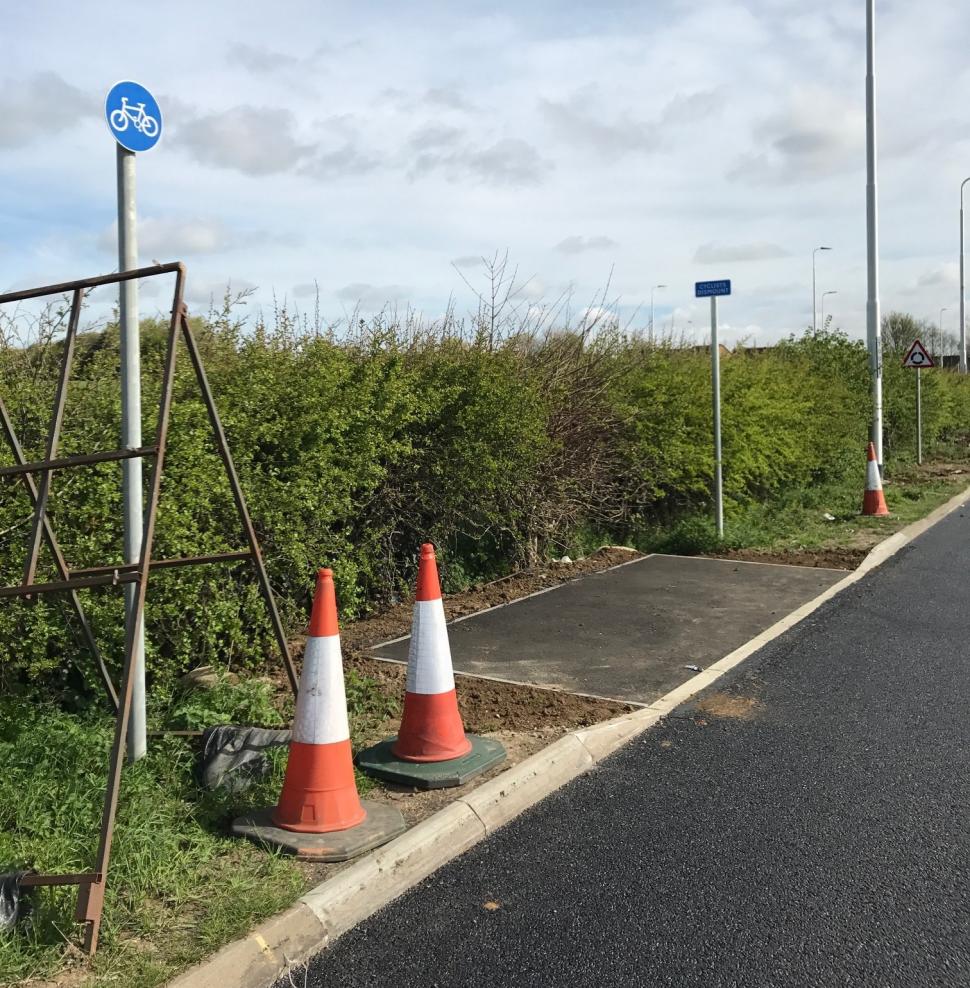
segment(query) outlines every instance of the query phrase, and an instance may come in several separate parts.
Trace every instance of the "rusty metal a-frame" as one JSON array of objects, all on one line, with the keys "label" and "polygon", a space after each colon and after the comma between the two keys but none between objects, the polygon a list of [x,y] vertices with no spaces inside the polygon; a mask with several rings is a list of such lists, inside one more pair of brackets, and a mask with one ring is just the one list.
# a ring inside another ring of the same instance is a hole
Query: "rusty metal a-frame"
[{"label": "rusty metal a-frame", "polygon": [[[224,432],[189,323],[183,296],[187,270],[181,262],[171,263],[0,295],[0,304],[68,294],[72,299],[54,405],[43,460],[28,462],[0,396],[0,422],[16,464],[0,468],[0,476],[20,476],[34,508],[29,550],[20,585],[0,588],[0,598],[28,598],[47,593],[67,594],[115,712],[115,730],[111,749],[98,848],[92,872],[69,874],[27,874],[20,880],[23,886],[78,885],[76,920],[85,924],[83,946],[91,955],[97,950],[132,696],[133,629],[142,622],[150,572],[159,569],[251,559],[293,692],[298,690],[298,680],[257,539]],[[161,395],[154,445],[57,457],[73,356],[84,293],[96,287],[175,273],[176,279],[164,361]],[[180,335],[188,353],[209,418],[217,450],[225,469],[248,548],[241,551],[168,559],[151,558],[172,403],[177,346]],[[154,459],[139,559],[136,563],[103,566],[71,571],[62,553],[46,510],[54,472],[98,463],[119,461],[137,457]],[[116,691],[78,595],[78,589],[132,584],[137,586],[134,613],[126,639],[120,691]],[[57,582],[34,583],[42,540],[47,544],[59,575]]]}]

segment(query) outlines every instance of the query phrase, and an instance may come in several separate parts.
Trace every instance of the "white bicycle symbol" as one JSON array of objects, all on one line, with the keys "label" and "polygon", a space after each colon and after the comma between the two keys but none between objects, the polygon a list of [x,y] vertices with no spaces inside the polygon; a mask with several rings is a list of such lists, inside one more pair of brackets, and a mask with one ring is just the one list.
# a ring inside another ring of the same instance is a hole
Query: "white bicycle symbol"
[{"label": "white bicycle symbol", "polygon": [[156,137],[159,130],[159,121],[145,112],[145,103],[129,105],[127,97],[121,96],[121,106],[110,114],[110,124],[116,131],[121,132],[127,129],[130,121],[134,128],[148,138]]}]

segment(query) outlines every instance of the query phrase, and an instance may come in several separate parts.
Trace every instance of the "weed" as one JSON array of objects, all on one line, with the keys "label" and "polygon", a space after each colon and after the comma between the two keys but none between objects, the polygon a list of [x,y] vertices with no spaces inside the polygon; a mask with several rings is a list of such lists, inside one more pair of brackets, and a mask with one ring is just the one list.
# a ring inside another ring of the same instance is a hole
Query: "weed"
[{"label": "weed", "polygon": [[[201,790],[195,779],[196,742],[170,735],[152,740],[148,756],[124,770],[99,954],[91,964],[90,985],[120,982],[145,988],[165,982],[179,970],[236,937],[263,918],[288,906],[304,887],[302,874],[292,860],[229,837],[229,824],[235,815],[276,802],[286,764],[286,749],[270,750],[271,775],[243,793]],[[0,698],[0,869],[30,867],[47,872],[83,871],[90,867],[96,849],[112,723],[94,710],[72,714],[35,698]],[[14,934],[0,938],[0,986],[52,975],[72,959],[67,943],[79,935],[73,917],[76,888],[39,889],[32,915]],[[196,729],[219,722],[285,724],[284,713],[273,704],[270,684],[256,679],[235,684],[223,679],[210,689],[183,690],[151,704],[168,726]],[[353,736],[374,732],[396,706],[372,680],[351,670],[345,676]],[[358,789],[363,795],[375,788],[374,781],[357,772]]]}]

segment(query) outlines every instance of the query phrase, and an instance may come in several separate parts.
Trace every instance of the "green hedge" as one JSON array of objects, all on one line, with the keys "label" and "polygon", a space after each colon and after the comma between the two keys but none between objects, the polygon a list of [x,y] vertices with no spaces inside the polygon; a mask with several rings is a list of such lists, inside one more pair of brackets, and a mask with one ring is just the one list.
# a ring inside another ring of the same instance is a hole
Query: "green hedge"
[{"label": "green hedge", "polygon": [[[304,623],[314,568],[327,564],[335,569],[342,612],[347,617],[405,594],[414,574],[418,545],[429,538],[440,547],[446,587],[455,587],[572,547],[582,531],[620,537],[644,524],[682,515],[708,503],[711,469],[709,357],[705,351],[650,346],[615,332],[514,335],[494,345],[484,336],[442,338],[378,321],[347,339],[260,326],[251,334],[223,316],[198,327],[200,345],[285,618],[294,631]],[[766,352],[739,352],[722,360],[725,484],[729,508],[860,473],[870,406],[864,345],[832,333],[791,340]],[[152,577],[147,613],[150,673],[158,682],[203,662],[221,667],[257,664],[273,651],[257,592],[244,565],[161,572]],[[188,555],[241,547],[234,511],[188,362],[182,354],[177,375],[167,466],[157,531],[156,556]],[[10,689],[29,678],[75,686],[88,663],[59,601],[0,605],[0,686]],[[52,514],[67,558],[74,568],[121,560],[119,467],[104,465],[55,475]],[[112,327],[80,337],[62,444],[64,453],[116,446],[120,420],[117,333]],[[61,348],[55,343],[21,346],[0,342],[0,386],[30,457],[41,457]],[[924,374],[926,442],[960,435],[970,418],[970,387],[954,373]],[[20,580],[30,509],[21,488],[8,481],[0,485],[0,569],[5,583]],[[913,441],[912,374],[886,361],[886,446],[891,456],[911,456]],[[122,610],[118,591],[96,590],[82,595],[105,650],[116,667],[122,644]],[[145,437],[152,441],[165,328],[151,322],[143,328]],[[40,579],[53,573],[45,553]]]}]

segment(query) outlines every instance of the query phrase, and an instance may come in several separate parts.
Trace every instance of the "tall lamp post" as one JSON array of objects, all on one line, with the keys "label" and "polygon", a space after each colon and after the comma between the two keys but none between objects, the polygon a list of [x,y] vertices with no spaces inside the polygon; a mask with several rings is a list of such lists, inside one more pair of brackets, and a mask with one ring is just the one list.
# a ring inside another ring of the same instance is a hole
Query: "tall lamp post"
[{"label": "tall lamp post", "polygon": [[838,294],[838,290],[830,290],[832,291],[823,292],[821,296],[821,317],[823,332],[825,329],[825,316],[824,307],[825,305],[824,300],[826,296]]},{"label": "tall lamp post", "polygon": [[959,338],[959,369],[962,374],[967,374],[966,318],[965,305],[966,305],[965,290],[964,207],[964,188],[970,181],[970,176],[961,183],[960,190],[960,257],[959,261],[960,279],[960,315]]},{"label": "tall lamp post", "polygon": [[654,298],[656,290],[661,289],[665,289],[669,286],[665,284],[659,284],[654,286],[651,290],[650,326],[650,341],[653,342],[654,336]]},{"label": "tall lamp post", "polygon": [[833,249],[828,246],[820,246],[813,249],[812,260],[813,320],[813,332],[817,332],[817,301],[816,278],[816,256],[819,251],[829,251]]},{"label": "tall lamp post", "polygon": [[867,340],[870,362],[873,419],[871,425],[871,440],[875,447],[877,462],[881,472],[883,463],[882,356],[881,349],[881,325],[879,291],[876,107],[875,60],[875,0],[867,0],[866,13],[867,68],[866,77],[866,148],[867,170],[866,202],[867,222]]},{"label": "tall lamp post", "polygon": [[948,307],[943,307],[940,309],[939,322],[939,332],[940,348],[939,353],[940,361],[939,365],[941,369],[944,367],[944,343],[943,320],[944,313],[948,311]]}]

